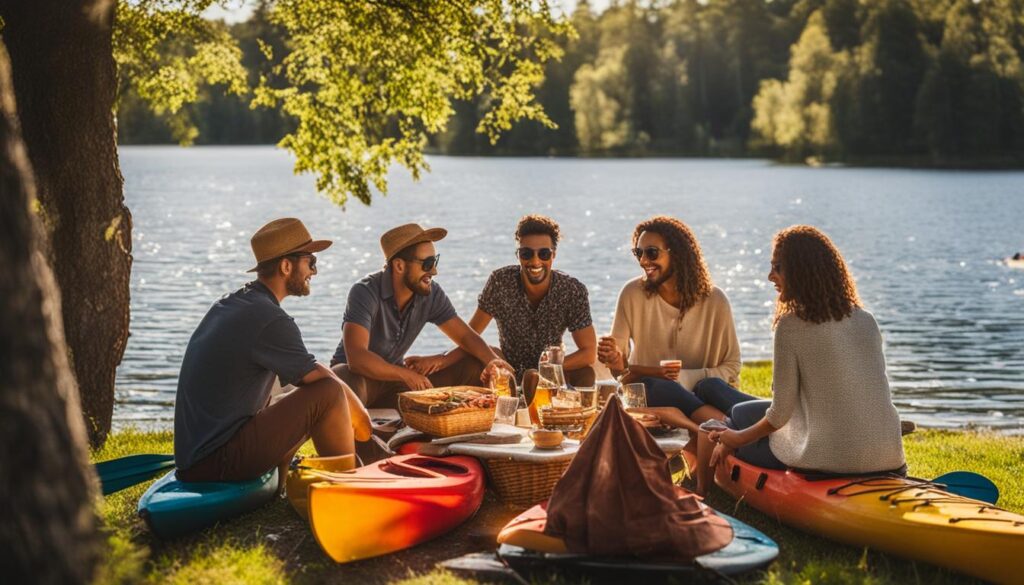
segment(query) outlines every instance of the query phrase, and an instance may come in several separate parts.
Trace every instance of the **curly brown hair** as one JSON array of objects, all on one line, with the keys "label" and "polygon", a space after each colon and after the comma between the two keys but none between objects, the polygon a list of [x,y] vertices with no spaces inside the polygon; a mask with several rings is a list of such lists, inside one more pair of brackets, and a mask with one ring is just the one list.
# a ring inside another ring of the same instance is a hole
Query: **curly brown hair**
[{"label": "curly brown hair", "polygon": [[549,217],[537,214],[531,214],[521,218],[517,226],[515,237],[518,242],[524,237],[531,235],[547,235],[551,237],[553,246],[557,248],[560,236],[560,229],[557,223]]},{"label": "curly brown hair", "polygon": [[829,237],[813,226],[795,225],[780,231],[774,236],[772,262],[777,263],[776,270],[783,275],[785,298],[777,298],[774,322],[775,326],[783,316],[791,313],[805,321],[813,323],[823,323],[829,321],[839,321],[851,315],[854,309],[862,306],[855,284],[844,259]]},{"label": "curly brown hair", "polygon": [[[635,249],[642,233],[649,232],[661,235],[665,240],[669,250],[670,262],[674,275],[676,287],[681,299],[679,306],[680,313],[684,314],[691,308],[711,294],[713,283],[699,244],[691,229],[684,222],[669,216],[655,216],[637,225],[633,233],[632,244]],[[648,294],[654,294],[654,290],[647,290]]]}]

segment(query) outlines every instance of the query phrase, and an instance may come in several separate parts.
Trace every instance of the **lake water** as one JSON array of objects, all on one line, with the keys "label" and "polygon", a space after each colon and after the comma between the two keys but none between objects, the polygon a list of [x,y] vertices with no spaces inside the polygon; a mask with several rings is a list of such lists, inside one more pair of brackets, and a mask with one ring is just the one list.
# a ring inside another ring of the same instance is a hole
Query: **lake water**
[{"label": "lake water", "polygon": [[[284,306],[295,318],[311,352],[328,362],[338,342],[346,295],[353,282],[383,265],[378,239],[387,228],[410,221],[446,227],[450,236],[437,246],[442,257],[437,278],[465,319],[471,315],[479,292],[492,269],[515,262],[513,231],[520,215],[543,212],[557,219],[564,233],[555,265],[587,284],[598,334],[609,330],[619,288],[640,270],[627,249],[634,224],[656,213],[673,214],[688,223],[699,238],[715,281],[730,296],[744,360],[771,359],[771,320],[775,291],[767,280],[771,236],[779,229],[800,222],[824,228],[848,259],[863,299],[881,325],[896,403],[903,415],[925,426],[959,427],[972,424],[1024,433],[1024,271],[1007,267],[999,260],[1024,247],[1024,173],[787,167],[754,160],[604,160],[431,157],[432,171],[416,184],[402,168],[391,172],[389,196],[378,198],[370,208],[354,201],[344,210],[315,193],[312,176],[293,176],[289,155],[272,147],[193,148],[125,147],[120,150],[127,202],[135,218],[131,337],[117,379],[116,425],[170,426],[177,375],[188,338],[213,301],[247,282],[252,261],[248,237],[269,219],[300,216],[316,237],[334,239],[334,246],[320,255],[310,297],[286,299]],[[413,353],[443,351],[449,343],[436,328],[428,326],[413,348]],[[484,337],[497,344],[493,325]]]}]

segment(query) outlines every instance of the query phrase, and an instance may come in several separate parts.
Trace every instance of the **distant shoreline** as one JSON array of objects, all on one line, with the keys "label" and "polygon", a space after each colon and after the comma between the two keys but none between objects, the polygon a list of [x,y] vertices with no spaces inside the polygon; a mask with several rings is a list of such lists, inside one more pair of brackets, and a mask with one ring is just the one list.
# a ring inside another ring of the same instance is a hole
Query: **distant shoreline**
[{"label": "distant shoreline", "polygon": [[[969,171],[1024,171],[1024,155],[1019,156],[1009,155],[955,160],[941,159],[918,155],[875,157],[861,157],[845,160],[819,160],[812,157],[802,161],[788,160],[762,153],[710,155],[701,155],[681,153],[649,153],[557,154],[516,152],[498,153],[443,153],[436,149],[427,148],[424,153],[429,156],[440,156],[454,158],[491,158],[495,159],[518,158],[598,160],[740,160],[765,161],[776,165],[815,168],[880,168],[926,170]],[[126,143],[117,146],[136,148],[162,147],[201,148],[278,147],[273,143],[198,144],[190,146],[181,146],[174,143],[152,143],[144,144]]]}]

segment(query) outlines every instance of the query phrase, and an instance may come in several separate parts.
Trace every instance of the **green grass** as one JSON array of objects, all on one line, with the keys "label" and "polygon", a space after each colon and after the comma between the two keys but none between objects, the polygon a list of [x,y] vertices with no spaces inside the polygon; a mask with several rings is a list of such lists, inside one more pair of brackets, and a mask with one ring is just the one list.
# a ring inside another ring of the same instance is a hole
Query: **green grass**
[{"label": "green grass", "polygon": [[[493,548],[496,531],[521,510],[499,503],[489,495],[476,517],[449,535],[417,547],[388,556],[349,565],[335,565],[318,547],[307,525],[296,516],[285,499],[277,500],[257,511],[206,530],[200,534],[164,543],[153,538],[136,516],[135,505],[150,482],[104,498],[97,506],[107,528],[107,548],[104,564],[97,578],[97,584],[168,583],[185,585],[220,584],[335,583],[399,583],[403,585],[458,585],[478,583],[435,568],[437,562],[468,553]],[[715,490],[708,499],[712,506],[734,515],[769,535],[780,544],[780,558],[765,571],[746,576],[738,582],[775,585],[868,583],[882,585],[909,583],[962,584],[974,582],[957,574],[920,563],[913,563],[872,551],[840,545],[795,531]],[[1024,492],[1019,486],[1024,473],[1024,438],[975,431],[965,432],[924,430],[905,437],[904,443],[911,475],[931,478],[948,471],[967,468],[990,477],[1002,490],[1000,506],[1024,513]],[[171,453],[174,445],[170,432],[147,433],[129,430],[113,434],[103,449],[93,454],[95,462],[137,453]],[[770,396],[771,362],[746,363],[741,375],[741,390],[760,396]]]}]

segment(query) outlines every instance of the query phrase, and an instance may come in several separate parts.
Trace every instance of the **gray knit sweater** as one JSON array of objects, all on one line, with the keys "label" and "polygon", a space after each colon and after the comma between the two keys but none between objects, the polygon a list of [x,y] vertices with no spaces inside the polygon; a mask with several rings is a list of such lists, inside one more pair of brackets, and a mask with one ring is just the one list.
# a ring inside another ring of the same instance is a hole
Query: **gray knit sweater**
[{"label": "gray knit sweater", "polygon": [[809,323],[791,314],[783,317],[778,323],[774,344],[773,402],[764,417],[778,430],[770,435],[771,450],[780,461],[792,467],[842,473],[871,472],[898,468],[905,464],[899,418],[892,401],[886,371],[881,334],[873,315],[856,308],[850,317],[820,324]]}]

